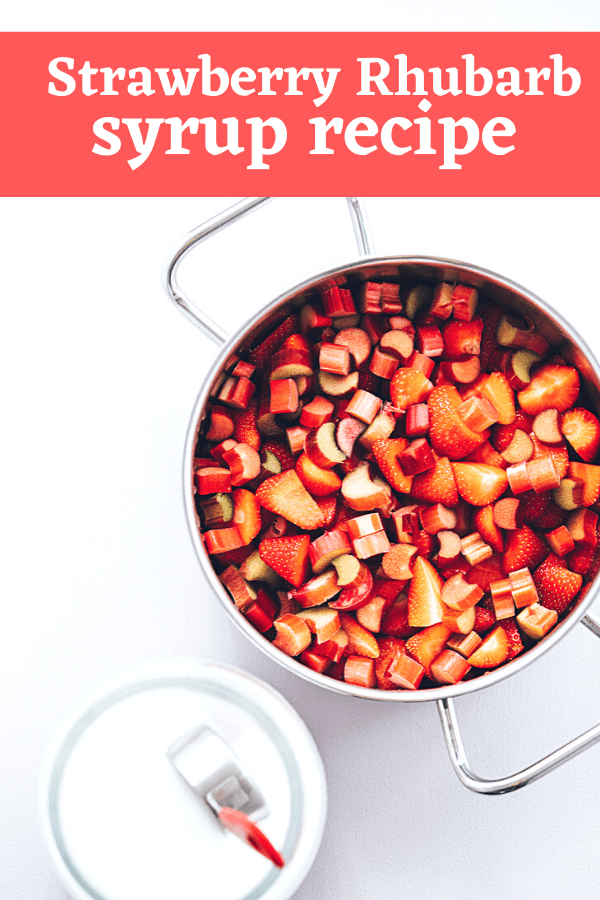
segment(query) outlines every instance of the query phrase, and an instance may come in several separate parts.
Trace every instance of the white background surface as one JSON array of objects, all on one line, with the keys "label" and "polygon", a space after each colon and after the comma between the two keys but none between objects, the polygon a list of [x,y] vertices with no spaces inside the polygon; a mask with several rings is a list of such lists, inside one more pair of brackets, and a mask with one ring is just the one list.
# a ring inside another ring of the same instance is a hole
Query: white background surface
[{"label": "white background surface", "polygon": [[[3,415],[3,611],[0,662],[0,793],[3,825],[0,835],[0,897],[4,900],[64,900],[43,846],[38,817],[37,775],[42,754],[62,718],[105,681],[133,666],[168,656],[186,655],[238,665],[274,684],[304,717],[322,752],[329,785],[330,811],[322,848],[312,871],[297,894],[298,900],[420,897],[453,900],[482,895],[488,900],[596,897],[600,893],[598,747],[516,794],[491,799],[469,794],[451,771],[434,705],[402,706],[343,699],[314,687],[274,665],[236,631],[207,589],[188,536],[182,501],[182,449],[192,405],[216,349],[168,303],[159,283],[160,265],[170,246],[188,230],[231,203],[232,199],[4,199],[0,233],[4,252],[2,353]],[[569,317],[600,356],[596,287],[598,199],[372,199],[367,204],[377,251],[438,255],[478,263],[524,284]],[[379,2],[366,11],[361,3],[308,5],[295,18],[279,4],[228,4],[228,12],[179,4],[104,4],[103,12],[65,3],[4,14],[4,28],[215,29],[230,26],[236,10],[235,29],[303,28],[580,29],[600,27],[598,6],[584,3],[504,4],[502,18],[482,3],[430,4],[426,9]],[[229,328],[300,277],[356,255],[343,200],[278,200],[207,245],[184,269],[185,284]],[[580,625],[550,653],[520,675],[456,704],[474,767],[486,776],[505,775],[550,751],[600,719],[599,645]]]}]

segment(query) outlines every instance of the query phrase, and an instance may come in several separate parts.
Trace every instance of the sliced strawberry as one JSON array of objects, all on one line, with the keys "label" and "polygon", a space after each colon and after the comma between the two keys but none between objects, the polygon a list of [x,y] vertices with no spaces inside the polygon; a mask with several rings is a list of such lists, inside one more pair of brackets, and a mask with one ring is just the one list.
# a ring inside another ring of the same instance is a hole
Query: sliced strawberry
[{"label": "sliced strawberry", "polygon": [[568,517],[568,512],[562,509],[550,498],[544,510],[533,524],[540,528],[551,531],[565,524]]},{"label": "sliced strawberry", "polygon": [[486,441],[464,459],[464,461],[475,462],[480,462],[500,468],[506,468],[508,464],[504,458],[495,450],[490,441]]},{"label": "sliced strawberry", "polygon": [[600,444],[600,423],[595,415],[585,408],[573,408],[563,414],[560,421],[561,431],[572,446],[585,462],[591,463],[596,455]]},{"label": "sliced strawberry", "polygon": [[387,609],[384,613],[381,624],[381,633],[387,635],[402,638],[407,638],[411,636],[415,633],[416,629],[408,624],[408,598],[404,595],[400,595]]},{"label": "sliced strawberry", "polygon": [[503,570],[505,574],[524,568],[534,569],[545,559],[549,552],[549,548],[546,542],[527,526],[523,525],[521,529],[508,533],[506,547],[503,559]]},{"label": "sliced strawberry", "polygon": [[300,587],[307,579],[309,572],[308,554],[310,543],[310,536],[304,535],[287,536],[263,540],[259,545],[259,554],[264,563],[295,587]]},{"label": "sliced strawberry", "polygon": [[488,399],[492,403],[496,410],[498,415],[498,422],[502,425],[509,425],[515,420],[516,414],[514,399],[514,392],[505,375],[499,372],[492,372],[482,389],[482,395]]},{"label": "sliced strawberry", "polygon": [[519,495],[524,522],[528,525],[535,525],[548,506],[550,499],[550,493],[545,493],[537,494],[533,491],[526,491]]},{"label": "sliced strawberry", "polygon": [[474,608],[475,612],[475,622],[473,628],[474,631],[481,636],[488,632],[494,625],[496,621],[495,615],[492,611],[481,606],[477,606]]},{"label": "sliced strawberry", "polygon": [[250,360],[256,367],[259,372],[265,371],[269,369],[272,356],[281,346],[286,338],[295,333],[300,332],[298,316],[294,314],[289,316],[257,346],[250,351]]},{"label": "sliced strawberry", "polygon": [[441,503],[449,507],[457,506],[459,500],[456,482],[451,463],[447,457],[440,457],[433,468],[414,477],[410,493],[414,498],[430,503]]},{"label": "sliced strawberry", "polygon": [[405,642],[399,638],[393,637],[383,637],[378,640],[380,654],[375,663],[375,674],[377,682],[377,687],[381,690],[398,690],[398,686],[393,683],[386,675],[387,668],[397,652],[404,652],[405,646]]},{"label": "sliced strawberry", "polygon": [[554,408],[561,412],[565,412],[573,406],[579,395],[579,376],[577,370],[571,367],[552,364],[546,364],[536,371],[527,387],[518,392],[518,401],[523,410],[530,415],[534,416],[546,409]]},{"label": "sliced strawberry", "polygon": [[494,519],[494,508],[492,504],[488,504],[480,509],[477,513],[474,520],[475,528],[478,531],[485,543],[489,544],[496,553],[504,553],[504,538],[501,530],[496,523]]},{"label": "sliced strawberry", "polygon": [[377,659],[380,654],[379,647],[376,639],[372,633],[359,624],[351,614],[340,611],[339,616],[340,616],[341,626],[348,636],[347,654],[352,655],[364,656],[373,659]]},{"label": "sliced strawberry", "polygon": [[583,482],[583,500],[581,505],[585,507],[592,506],[598,499],[600,495],[600,466],[585,463],[571,462],[568,467],[568,475],[569,479],[578,480]]},{"label": "sliced strawberry", "polygon": [[444,344],[443,359],[452,360],[464,354],[479,354],[483,322],[480,317],[476,317],[469,322],[450,319],[442,326],[442,333]]},{"label": "sliced strawberry", "polygon": [[395,439],[383,439],[375,441],[372,447],[372,452],[383,475],[392,488],[402,493],[410,493],[413,480],[412,476],[406,476],[398,460],[398,454],[406,449],[408,442],[402,438]]},{"label": "sliced strawberry", "polygon": [[281,470],[284,471],[294,468],[295,464],[294,458],[289,451],[288,447],[281,441],[277,440],[265,440],[262,446],[262,451],[269,451],[274,454],[281,464]]},{"label": "sliced strawberry", "polygon": [[417,556],[414,566],[414,573],[410,586],[408,598],[409,624],[414,627],[426,627],[442,621],[444,606],[441,599],[442,580],[430,562],[421,556]]},{"label": "sliced strawberry", "polygon": [[442,385],[434,388],[429,397],[428,402],[430,425],[430,437],[433,448],[440,456],[446,456],[452,460],[462,459],[486,441],[490,435],[488,430],[478,433],[474,432],[464,424],[457,411],[463,400],[457,389],[454,385]]},{"label": "sliced strawberry", "polygon": [[231,413],[234,425],[234,437],[238,442],[250,445],[254,450],[259,451],[261,446],[261,436],[257,426],[257,416],[258,402],[256,398],[252,398],[246,410],[231,409]]},{"label": "sliced strawberry", "polygon": [[324,517],[319,507],[304,486],[294,470],[288,470],[265,480],[257,489],[256,496],[261,505],[272,512],[282,516],[294,524],[309,531],[324,526]]},{"label": "sliced strawberry", "polygon": [[582,585],[583,579],[581,575],[568,569],[564,560],[554,554],[550,554],[542,564],[533,572],[533,577],[541,605],[550,610],[554,610],[560,615],[565,611],[576,596]]},{"label": "sliced strawberry", "polygon": [[333,522],[337,512],[338,512],[337,496],[327,496],[325,497],[316,497],[315,501],[321,512],[324,520],[323,525],[324,528],[328,528]]},{"label": "sliced strawberry", "polygon": [[508,485],[508,479],[505,470],[500,468],[481,463],[460,463],[456,462],[452,464],[459,494],[466,502],[476,506],[484,506],[497,500],[506,489]]},{"label": "sliced strawberry", "polygon": [[244,545],[249,545],[254,538],[258,535],[261,530],[262,525],[261,520],[261,509],[258,501],[253,493],[245,489],[237,489],[233,491],[232,497],[234,506],[233,522],[237,527]]},{"label": "sliced strawberry", "polygon": [[443,650],[450,635],[451,631],[440,623],[425,628],[406,641],[406,651],[423,666],[429,678],[431,674],[431,665]]},{"label": "sliced strawberry", "polygon": [[491,442],[498,453],[502,453],[508,448],[512,441],[517,430],[522,430],[527,433],[531,432],[533,423],[533,417],[526,414],[521,410],[517,410],[512,423],[495,425],[492,430],[492,435]]},{"label": "sliced strawberry", "polygon": [[570,570],[583,576],[588,574],[594,561],[596,551],[596,547],[585,545],[580,545],[567,556],[567,565]]},{"label": "sliced strawberry", "polygon": [[524,649],[524,647],[515,617],[511,617],[503,620],[500,624],[507,634],[508,642],[508,653],[507,660],[510,661],[521,653]]},{"label": "sliced strawberry", "polygon": [[408,407],[427,400],[433,388],[432,384],[421,371],[411,368],[399,368],[393,377],[390,386],[390,397],[395,408],[405,411]]},{"label": "sliced strawberry", "polygon": [[465,580],[469,583],[478,585],[483,591],[488,591],[491,585],[494,581],[503,580],[504,574],[502,563],[502,557],[494,553],[491,557],[472,567],[465,575]]},{"label": "sliced strawberry", "polygon": [[467,662],[471,665],[478,668],[494,668],[503,663],[508,659],[509,651],[509,639],[507,633],[503,627],[500,625],[485,637],[482,643],[474,653],[468,658]]},{"label": "sliced strawberry", "polygon": [[298,476],[310,494],[314,497],[320,497],[330,495],[340,490],[342,479],[331,469],[325,469],[315,464],[306,453],[302,453],[296,464],[295,469]]}]

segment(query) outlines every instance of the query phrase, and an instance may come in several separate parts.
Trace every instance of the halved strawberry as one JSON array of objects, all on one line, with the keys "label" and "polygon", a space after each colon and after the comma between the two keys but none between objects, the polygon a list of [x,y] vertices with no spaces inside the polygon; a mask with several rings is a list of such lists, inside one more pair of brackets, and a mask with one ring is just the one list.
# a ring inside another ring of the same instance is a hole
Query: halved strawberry
[{"label": "halved strawberry", "polygon": [[375,674],[379,690],[398,690],[398,686],[393,683],[386,675],[387,668],[397,652],[404,652],[405,646],[405,642],[399,638],[393,637],[386,637],[378,639],[380,654],[375,663]]},{"label": "halved strawberry", "polygon": [[492,504],[488,504],[480,509],[475,516],[475,528],[479,533],[484,541],[491,546],[496,553],[504,553],[504,540],[502,532],[494,520],[494,508]]},{"label": "halved strawberry", "polygon": [[596,554],[596,548],[588,545],[580,545],[568,555],[567,560],[568,569],[585,577],[590,570]]},{"label": "halved strawberry", "polygon": [[568,511],[562,509],[550,498],[544,510],[533,524],[540,528],[551,531],[566,523],[569,514]]},{"label": "halved strawberry", "polygon": [[261,446],[261,436],[257,426],[257,416],[258,402],[256,398],[252,398],[246,410],[231,409],[231,413],[234,425],[234,437],[238,442],[250,445],[254,450],[259,451]]},{"label": "halved strawberry", "polygon": [[304,486],[294,470],[288,470],[265,480],[258,488],[256,492],[256,497],[261,505],[272,512],[282,516],[294,524],[309,531],[324,526],[324,517],[319,507]]},{"label": "halved strawberry", "polygon": [[518,401],[523,410],[530,415],[534,416],[546,409],[554,408],[561,412],[565,412],[573,406],[579,395],[579,376],[577,370],[571,367],[552,364],[546,364],[536,371],[527,387],[518,392]]},{"label": "halved strawberry", "polygon": [[489,591],[491,584],[495,581],[504,580],[505,574],[503,570],[502,559],[501,555],[493,554],[490,558],[472,567],[465,575],[465,579],[468,583],[477,584],[483,591]]},{"label": "halved strawberry", "polygon": [[414,498],[430,503],[441,503],[446,506],[453,507],[457,505],[459,500],[456,482],[451,463],[447,457],[440,457],[433,468],[414,477],[410,493]]},{"label": "halved strawberry", "polygon": [[304,534],[263,540],[259,545],[259,556],[267,565],[295,587],[300,587],[307,579],[309,572],[308,554],[310,543],[310,536]]},{"label": "halved strawberry", "polygon": [[245,489],[237,489],[233,491],[232,497],[234,506],[233,518],[233,522],[237,527],[244,545],[249,545],[254,538],[258,535],[261,530],[262,525],[261,520],[261,510],[260,505],[254,494],[250,491]]},{"label": "halved strawberry", "polygon": [[434,388],[429,397],[428,402],[431,444],[437,453],[452,460],[462,459],[486,441],[490,434],[489,429],[477,434],[468,428],[458,414],[457,410],[463,401],[455,385],[441,385]]},{"label": "halved strawberry", "polygon": [[582,585],[583,579],[581,575],[568,569],[565,560],[551,553],[533,574],[533,577],[541,605],[550,610],[554,610],[560,615],[565,611],[576,596]]},{"label": "halved strawberry", "polygon": [[448,639],[451,635],[451,631],[440,623],[425,628],[406,641],[406,649],[414,659],[416,659],[425,669],[427,676],[430,677],[431,673],[431,665],[444,648]]},{"label": "halved strawberry", "polygon": [[315,464],[306,453],[302,453],[296,464],[295,469],[300,479],[310,494],[316,497],[331,495],[339,490],[343,480],[331,469],[325,469]]},{"label": "halved strawberry", "polygon": [[472,453],[465,457],[463,461],[476,462],[483,463],[501,468],[506,468],[508,464],[498,452],[494,448],[489,440],[478,447]]},{"label": "halved strawberry", "polygon": [[495,614],[491,611],[481,606],[477,606],[474,608],[475,614],[475,622],[473,626],[474,631],[481,636],[488,632],[494,625],[496,621]]},{"label": "halved strawberry", "polygon": [[418,556],[414,565],[413,576],[410,586],[408,598],[409,624],[414,627],[426,627],[442,621],[444,606],[441,599],[442,580],[431,563],[422,556]]},{"label": "halved strawberry", "polygon": [[507,633],[503,627],[500,625],[485,637],[482,643],[474,653],[466,660],[469,664],[478,668],[494,668],[506,661],[509,654],[509,641]]},{"label": "halved strawberry", "polygon": [[508,485],[508,479],[505,470],[500,468],[481,463],[465,463],[453,462],[452,466],[459,494],[467,502],[476,506],[484,506],[497,500],[506,489]]},{"label": "halved strawberry", "polygon": [[524,522],[528,525],[535,525],[540,516],[545,512],[550,500],[550,496],[549,492],[537,494],[533,491],[526,491],[519,495]]},{"label": "halved strawberry", "polygon": [[595,415],[585,408],[573,408],[563,414],[560,421],[560,427],[563,434],[585,462],[591,463],[596,455],[600,444],[600,423]]},{"label": "halved strawberry", "polygon": [[405,411],[408,407],[427,400],[433,388],[432,384],[421,371],[411,368],[399,368],[391,380],[390,389],[391,400],[395,408]]},{"label": "halved strawberry", "polygon": [[402,593],[398,598],[394,600],[384,613],[381,624],[380,630],[383,634],[400,638],[407,638],[414,634],[416,629],[409,625],[408,620],[408,598]]},{"label": "halved strawberry", "polygon": [[521,529],[510,532],[507,536],[506,548],[503,558],[503,569],[505,574],[524,568],[534,569],[545,559],[549,552],[549,548],[546,542],[527,526],[523,525]]},{"label": "halved strawberry", "polygon": [[491,373],[482,390],[483,396],[490,400],[497,412],[498,416],[498,422],[502,425],[506,425],[510,424],[515,420],[516,414],[514,399],[514,392],[505,375],[499,372]]},{"label": "halved strawberry", "polygon": [[403,438],[383,439],[375,441],[372,447],[372,452],[383,475],[392,488],[402,493],[410,493],[413,481],[412,476],[406,476],[397,458],[399,454],[407,448],[408,442]]},{"label": "halved strawberry", "polygon": [[469,322],[452,319],[448,320],[442,327],[442,333],[444,344],[443,359],[452,360],[464,354],[479,354],[483,322],[478,315]]},{"label": "halved strawberry", "polygon": [[515,617],[511,617],[502,620],[500,624],[507,634],[508,642],[508,653],[507,660],[510,661],[518,655],[524,650],[524,647]]},{"label": "halved strawberry", "polygon": [[513,421],[509,424],[498,424],[493,426],[491,442],[498,453],[504,452],[509,446],[515,434],[518,429],[525,431],[527,433],[531,432],[533,423],[533,417],[525,413],[521,410],[517,410]]},{"label": "halved strawberry", "polygon": [[289,451],[288,447],[281,441],[277,440],[265,440],[262,446],[262,451],[269,451],[274,454],[281,464],[281,470],[284,471],[294,468],[295,464],[294,458]]},{"label": "halved strawberry", "polygon": [[347,654],[352,655],[364,656],[373,659],[377,659],[380,654],[379,647],[376,639],[372,633],[359,624],[351,614],[339,611],[341,626],[348,636]]},{"label": "halved strawberry", "polygon": [[323,527],[328,528],[333,522],[337,512],[338,512],[337,496],[327,496],[325,497],[315,497],[315,501],[323,516]]}]

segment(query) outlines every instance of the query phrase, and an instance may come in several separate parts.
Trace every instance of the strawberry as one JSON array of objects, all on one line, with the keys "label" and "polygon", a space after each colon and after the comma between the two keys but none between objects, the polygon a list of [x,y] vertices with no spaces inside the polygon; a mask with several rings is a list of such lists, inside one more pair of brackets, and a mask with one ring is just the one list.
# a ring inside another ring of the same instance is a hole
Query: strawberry
[{"label": "strawberry", "polygon": [[387,668],[397,652],[404,652],[405,646],[405,642],[399,638],[393,637],[385,637],[378,639],[378,643],[380,654],[375,663],[375,674],[377,682],[377,687],[381,690],[397,690],[398,688],[386,675]]},{"label": "strawberry", "polygon": [[523,524],[522,528],[509,533],[503,558],[503,569],[505,574],[527,567],[531,570],[538,566],[545,559],[549,552],[549,548],[546,542],[527,526]]},{"label": "strawberry", "polygon": [[421,371],[411,368],[400,368],[395,373],[390,384],[390,397],[395,408],[405,411],[408,407],[427,400],[433,388],[432,384]]},{"label": "strawberry", "polygon": [[560,421],[560,429],[571,445],[585,462],[592,463],[600,445],[600,423],[597,417],[587,409],[581,408],[573,408],[563,414]]},{"label": "strawberry", "polygon": [[240,566],[254,551],[256,547],[251,545],[244,546],[218,554],[212,562],[219,567],[226,567],[231,565]]},{"label": "strawberry", "polygon": [[441,456],[446,456],[452,460],[462,459],[487,440],[489,436],[488,430],[478,433],[474,432],[466,426],[458,414],[457,409],[463,401],[455,385],[441,385],[434,388],[428,399],[428,405],[430,425],[430,440],[435,451]]},{"label": "strawberry", "polygon": [[568,555],[567,560],[568,568],[573,572],[586,576],[590,570],[595,556],[596,548],[589,545],[580,545]]},{"label": "strawberry", "polygon": [[279,349],[286,338],[295,333],[299,332],[299,323],[297,315],[294,314],[289,316],[257,346],[250,351],[250,360],[256,367],[260,373],[269,369],[272,355]]},{"label": "strawberry", "polygon": [[579,395],[579,376],[576,369],[568,366],[552,364],[547,364],[537,369],[527,387],[518,392],[518,400],[521,407],[526,413],[534,416],[546,409],[553,408],[562,413],[570,409],[577,400]]},{"label": "strawberry", "polygon": [[485,637],[482,643],[472,655],[468,658],[467,662],[471,665],[478,668],[493,668],[503,663],[508,659],[509,651],[509,639],[507,633],[503,627],[500,625]]},{"label": "strawberry", "polygon": [[302,453],[296,464],[295,469],[300,479],[310,494],[314,497],[321,497],[333,494],[340,490],[342,479],[331,469],[325,469],[315,464],[306,453]]},{"label": "strawberry", "polygon": [[473,627],[474,631],[481,636],[490,630],[494,625],[496,621],[494,613],[491,611],[478,605],[474,608],[475,612],[475,621]]},{"label": "strawberry", "polygon": [[281,470],[284,471],[294,468],[295,464],[294,458],[289,451],[288,447],[281,441],[277,440],[265,440],[262,446],[262,451],[270,451],[279,461],[281,465]]},{"label": "strawberry", "polygon": [[427,676],[431,677],[431,665],[444,648],[448,639],[451,635],[451,631],[440,623],[425,628],[406,641],[406,649],[410,655],[420,663],[425,669]]},{"label": "strawberry", "polygon": [[443,326],[442,331],[444,346],[443,359],[452,360],[464,354],[479,354],[483,322],[480,317],[476,317],[469,322],[452,319],[448,320]]},{"label": "strawberry", "polygon": [[307,580],[309,572],[308,552],[311,538],[307,535],[296,535],[263,540],[259,545],[259,554],[262,561],[297,589]]},{"label": "strawberry", "polygon": [[462,463],[454,462],[452,466],[459,494],[467,502],[476,506],[484,506],[497,500],[506,489],[508,485],[508,479],[505,470],[500,468],[481,463]]},{"label": "strawberry", "polygon": [[521,502],[521,508],[523,516],[523,521],[528,525],[535,525],[540,516],[542,516],[548,506],[550,499],[550,493],[545,493],[537,494],[533,491],[528,491],[518,495]]},{"label": "strawberry", "polygon": [[395,439],[381,439],[374,442],[372,450],[380,470],[388,483],[396,490],[402,493],[411,493],[412,476],[406,476],[397,458],[399,453],[405,450],[409,443],[403,438]]},{"label": "strawberry", "polygon": [[535,523],[538,527],[547,530],[553,530],[566,523],[568,516],[568,512],[562,509],[555,503],[553,499],[550,499],[547,504],[543,512],[538,517]]},{"label": "strawberry", "polygon": [[234,425],[234,437],[238,442],[247,444],[257,451],[259,451],[261,446],[261,436],[257,426],[257,416],[258,402],[256,398],[252,398],[246,410],[231,409],[231,413]]},{"label": "strawberry", "polygon": [[380,632],[383,634],[400,638],[406,638],[412,636],[416,630],[408,624],[408,601],[405,595],[400,595],[386,610],[383,615]]},{"label": "strawberry", "polygon": [[508,425],[515,421],[516,413],[514,399],[514,392],[505,375],[499,372],[491,373],[482,390],[482,395],[488,399],[494,406],[498,415],[498,422],[502,425]]},{"label": "strawberry", "polygon": [[442,580],[431,563],[421,556],[417,556],[414,566],[414,573],[410,585],[408,598],[409,624],[414,627],[426,627],[442,621],[444,606],[441,599]]},{"label": "strawberry", "polygon": [[515,617],[509,617],[511,618],[503,619],[500,623],[501,627],[505,630],[508,640],[508,652],[507,661],[511,660],[520,654],[525,649],[521,639],[521,635]]},{"label": "strawberry", "polygon": [[416,499],[431,503],[441,503],[449,508],[457,505],[459,500],[455,477],[450,462],[447,457],[440,457],[433,468],[414,477],[410,494]]},{"label": "strawberry", "polygon": [[328,528],[332,523],[337,511],[337,498],[334,496],[328,496],[326,497],[316,497],[315,501],[321,512],[324,518],[323,527]]},{"label": "strawberry", "polygon": [[462,461],[479,462],[501,468],[506,468],[508,464],[499,453],[495,450],[490,441],[485,441]]},{"label": "strawberry", "polygon": [[475,516],[474,525],[484,541],[491,546],[494,551],[498,553],[503,553],[504,549],[504,540],[502,532],[494,520],[494,509],[492,504],[488,504],[480,509]]},{"label": "strawberry", "polygon": [[260,505],[254,494],[250,491],[245,489],[237,489],[233,491],[232,497],[234,506],[233,518],[233,522],[237,527],[244,545],[247,546],[260,533],[262,525]]},{"label": "strawberry", "polygon": [[257,489],[256,496],[260,504],[268,510],[282,516],[294,524],[309,531],[324,526],[324,516],[315,501],[307,491],[294,470],[288,470],[265,480]]},{"label": "strawberry", "polygon": [[533,444],[533,454],[532,459],[536,459],[549,454],[553,459],[560,479],[566,477],[569,463],[569,459],[567,447],[564,441],[562,445],[556,446],[542,443],[532,431],[529,436]]},{"label": "strawberry", "polygon": [[571,462],[568,467],[568,479],[579,480],[583,483],[583,501],[581,505],[585,507],[592,506],[598,499],[600,495],[600,466],[583,463]]},{"label": "strawberry", "polygon": [[469,583],[479,585],[484,591],[488,591],[491,583],[498,581],[503,580],[505,576],[502,565],[502,557],[496,554],[488,559],[472,567],[465,576],[465,580]]},{"label": "strawberry", "polygon": [[504,452],[509,446],[517,430],[522,430],[529,434],[531,432],[533,424],[533,417],[524,413],[522,410],[518,410],[513,420],[510,424],[498,424],[493,426],[491,442],[498,453]]},{"label": "strawberry", "polygon": [[376,639],[372,633],[359,624],[350,613],[339,611],[341,626],[348,636],[347,654],[351,655],[355,655],[367,657],[373,659],[377,659],[381,653]]},{"label": "strawberry", "polygon": [[537,589],[541,605],[550,610],[554,610],[560,615],[566,610],[577,594],[582,585],[583,579],[581,575],[568,569],[564,560],[552,553],[546,559],[536,570],[532,575]]},{"label": "strawberry", "polygon": [[498,323],[505,313],[503,308],[495,304],[488,301],[481,301],[478,305],[478,313],[481,317],[483,321],[483,327],[480,344],[481,344],[480,357],[482,370],[488,372],[492,371],[490,364],[492,356],[498,348],[496,336]]}]

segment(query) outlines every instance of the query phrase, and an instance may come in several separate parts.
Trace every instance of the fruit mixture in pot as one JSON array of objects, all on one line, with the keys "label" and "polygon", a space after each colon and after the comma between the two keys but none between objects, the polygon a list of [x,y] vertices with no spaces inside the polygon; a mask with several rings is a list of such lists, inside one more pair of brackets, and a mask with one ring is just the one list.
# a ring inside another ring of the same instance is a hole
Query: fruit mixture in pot
[{"label": "fruit mixture in pot", "polygon": [[355,685],[384,690],[414,690],[472,679],[513,659],[547,635],[571,607],[598,566],[599,421],[586,404],[578,373],[534,326],[462,284],[417,285],[403,290],[395,283],[366,282],[358,287],[328,283],[237,351],[212,394],[194,455],[195,500],[203,542],[218,576],[240,612],[275,646],[315,671]]}]

